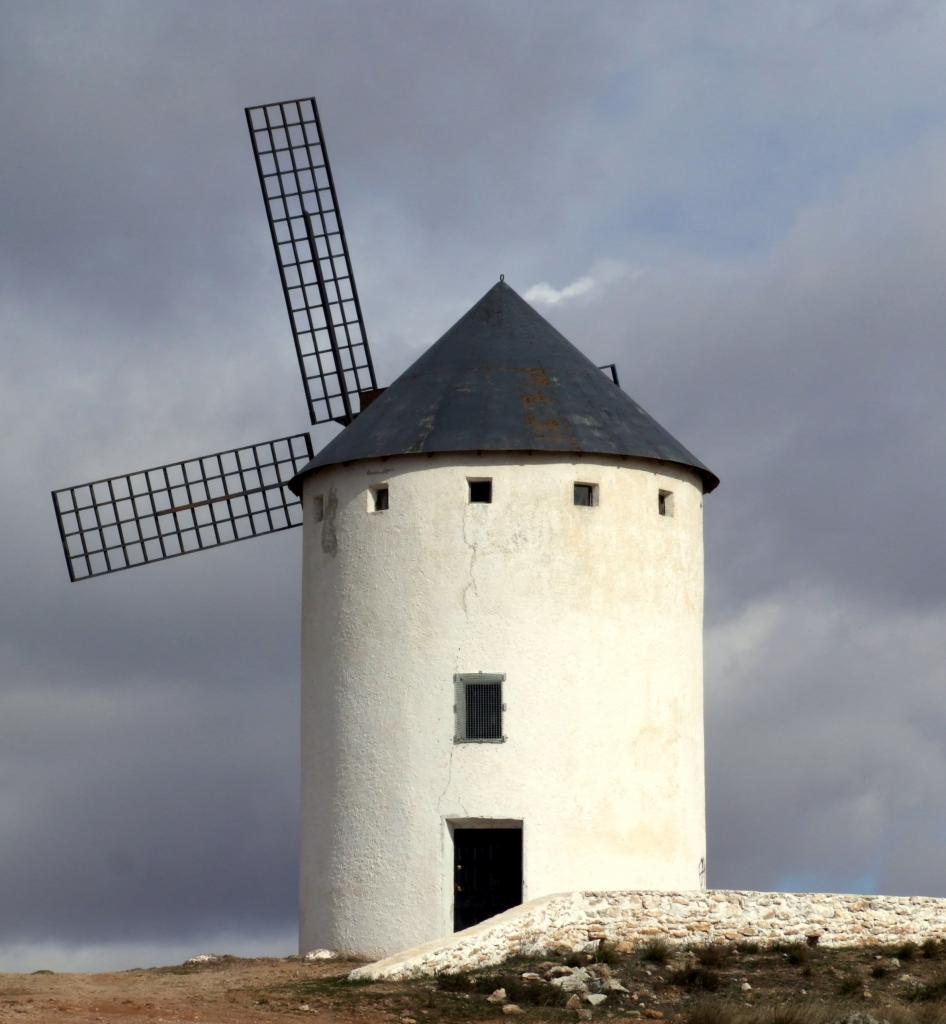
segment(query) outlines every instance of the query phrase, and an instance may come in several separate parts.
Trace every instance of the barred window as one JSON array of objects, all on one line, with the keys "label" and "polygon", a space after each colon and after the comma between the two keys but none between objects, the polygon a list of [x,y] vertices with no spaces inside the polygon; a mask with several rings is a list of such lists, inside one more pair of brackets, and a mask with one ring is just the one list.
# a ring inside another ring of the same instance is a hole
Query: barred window
[{"label": "barred window", "polygon": [[455,694],[456,742],[503,742],[503,713],[506,707],[503,703],[502,688],[505,675],[477,673],[455,675]]}]

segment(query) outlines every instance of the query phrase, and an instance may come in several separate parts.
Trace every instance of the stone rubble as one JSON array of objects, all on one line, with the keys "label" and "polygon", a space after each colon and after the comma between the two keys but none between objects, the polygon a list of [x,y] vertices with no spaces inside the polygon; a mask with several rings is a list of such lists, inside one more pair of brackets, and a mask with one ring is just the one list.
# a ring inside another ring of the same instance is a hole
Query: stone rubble
[{"label": "stone rubble", "polygon": [[338,955],[336,952],[328,949],[321,948],[308,951],[304,956],[304,960],[308,961],[327,960],[336,959]]},{"label": "stone rubble", "polygon": [[590,976],[587,970],[583,968],[570,969],[570,974],[557,976],[550,978],[550,983],[554,986],[559,987],[563,992],[574,993],[582,993],[588,990],[588,983]]},{"label": "stone rubble", "polygon": [[227,954],[221,954],[203,953],[191,957],[184,961],[184,966],[193,966],[216,963],[220,963],[227,958]]}]

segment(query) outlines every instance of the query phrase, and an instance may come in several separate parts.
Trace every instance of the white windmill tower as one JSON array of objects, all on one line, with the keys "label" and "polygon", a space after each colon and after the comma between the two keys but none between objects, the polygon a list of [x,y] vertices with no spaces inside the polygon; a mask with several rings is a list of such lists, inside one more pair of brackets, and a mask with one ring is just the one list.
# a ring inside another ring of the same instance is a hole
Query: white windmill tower
[{"label": "white windmill tower", "polygon": [[247,115],[312,421],[339,420],[346,428],[314,457],[306,434],[53,492],[71,578],[80,579],[303,523],[300,945],[385,955],[473,924],[528,898],[575,889],[697,889],[705,879],[702,680],[702,497],[719,483],[715,476],[617,386],[538,314],[501,280],[386,390],[377,389],[314,100],[250,108]]}]

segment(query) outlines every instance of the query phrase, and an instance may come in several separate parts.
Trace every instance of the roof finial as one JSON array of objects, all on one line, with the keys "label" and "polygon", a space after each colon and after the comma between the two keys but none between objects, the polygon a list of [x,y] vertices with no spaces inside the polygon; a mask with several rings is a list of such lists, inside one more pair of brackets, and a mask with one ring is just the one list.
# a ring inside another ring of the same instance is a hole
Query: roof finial
[{"label": "roof finial", "polygon": [[501,284],[502,283],[504,282],[504,274],[501,273],[499,279]]}]

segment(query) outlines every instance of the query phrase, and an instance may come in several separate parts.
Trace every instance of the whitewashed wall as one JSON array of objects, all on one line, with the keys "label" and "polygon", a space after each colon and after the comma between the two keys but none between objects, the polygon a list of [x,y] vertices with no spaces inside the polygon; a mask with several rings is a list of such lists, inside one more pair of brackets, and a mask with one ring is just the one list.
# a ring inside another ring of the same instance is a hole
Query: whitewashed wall
[{"label": "whitewashed wall", "polygon": [[509,911],[449,938],[355,970],[352,978],[399,978],[471,970],[500,963],[517,954],[540,955],[558,951],[580,951],[604,939],[626,952],[655,937],[673,946],[719,942],[756,941],[764,945],[779,942],[803,942],[813,935],[824,946],[851,946],[946,938],[946,898],[900,897],[712,890],[703,892],[581,892],[558,894]]},{"label": "whitewashed wall", "polygon": [[[692,471],[616,459],[526,456],[406,457],[329,469],[306,479],[305,491],[303,610],[302,798],[300,947],[323,946],[375,957],[452,933],[452,844],[447,823],[483,819],[523,821],[525,899],[567,889],[698,888],[705,849],[702,675],[703,562],[701,485]],[[454,673],[505,673],[506,744],[454,744]],[[576,480],[599,485],[598,507],[575,507],[571,491]],[[492,504],[468,503],[468,477],[493,479]],[[390,510],[370,512],[370,487],[389,486]],[[674,516],[658,516],[658,489],[674,492]],[[312,512],[321,497],[325,518],[317,523]]]}]

